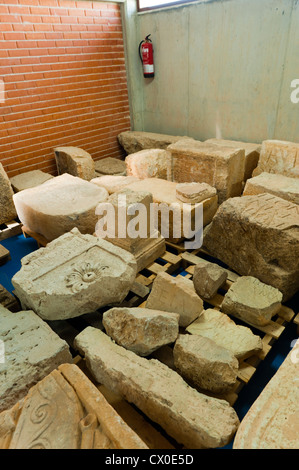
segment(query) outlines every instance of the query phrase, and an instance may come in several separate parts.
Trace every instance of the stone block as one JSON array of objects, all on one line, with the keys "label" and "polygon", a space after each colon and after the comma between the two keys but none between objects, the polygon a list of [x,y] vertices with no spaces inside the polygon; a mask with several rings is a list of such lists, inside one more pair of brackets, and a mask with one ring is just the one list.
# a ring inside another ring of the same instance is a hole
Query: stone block
[{"label": "stone block", "polygon": [[83,179],[89,181],[94,178],[95,172],[95,164],[93,159],[89,153],[82,149],[77,147],[67,146],[69,147],[58,147],[54,149],[55,158],[57,167],[58,175],[61,175],[65,173],[69,173],[69,174]]},{"label": "stone block", "polygon": [[108,157],[98,160],[95,161],[95,170],[96,176],[111,175],[125,176],[126,174],[126,163],[122,160],[115,158],[109,157]]},{"label": "stone block", "polygon": [[235,356],[229,350],[224,348],[208,338],[198,335],[179,335],[173,350],[175,367],[182,376],[195,387],[200,389],[209,391],[218,394],[229,392],[236,383],[239,367],[239,363]]},{"label": "stone block", "polygon": [[17,217],[17,214],[13,199],[13,190],[11,184],[2,164],[0,162],[0,225],[6,222],[10,222]]},{"label": "stone block", "polygon": [[262,351],[263,345],[260,336],[253,334],[250,328],[236,324],[229,316],[215,309],[208,309],[201,313],[199,318],[186,328],[186,331],[191,334],[203,336],[212,340],[218,345],[231,351],[232,354],[239,360],[246,359],[252,355],[257,354]]},{"label": "stone block", "polygon": [[268,193],[276,196],[291,202],[295,204],[299,204],[299,178],[293,178],[279,174],[269,173],[264,172],[255,177],[248,179],[243,192],[243,196],[250,196],[264,193]]},{"label": "stone block", "polygon": [[148,360],[133,353],[116,344],[104,333],[94,328],[88,327],[75,338],[75,345],[81,353],[85,355],[87,365],[95,380],[123,397],[135,405],[153,421],[159,424],[169,436],[173,437],[177,442],[190,449],[223,447],[231,440],[239,424],[237,414],[228,402],[202,394],[189,386],[177,373],[155,359]]},{"label": "stone block", "polygon": [[47,324],[32,311],[21,311],[17,313],[13,313],[0,305],[0,336],[4,350],[4,360],[0,362],[0,411],[8,409],[25,396],[30,388],[56,368],[63,363],[73,362],[67,343],[61,339]]},{"label": "stone block", "polygon": [[177,338],[179,331],[179,314],[171,313],[145,308],[113,308],[103,313],[103,324],[107,334],[118,344],[132,351],[141,356],[147,356],[163,346],[169,344],[174,343]]},{"label": "stone block", "polygon": [[81,233],[85,233],[94,234],[97,218],[95,211],[97,205],[108,198],[108,193],[105,188],[99,187],[80,178],[72,176],[68,174],[64,174],[48,181],[39,186],[22,191],[14,195],[14,202],[17,210],[18,216],[22,223],[30,230],[42,235],[49,241],[51,241],[74,228],[78,228]]},{"label": "stone block", "polygon": [[22,269],[12,277],[12,283],[15,289],[15,294],[20,300],[23,307],[34,310],[40,317],[46,320],[59,320],[76,317],[84,314],[93,312],[103,306],[114,305],[124,300],[135,280],[136,274],[136,261],[130,253],[106,241],[91,235],[82,235],[76,228],[62,236],[40,249],[22,258]]},{"label": "stone block", "polygon": [[172,179],[172,171],[171,154],[167,150],[157,149],[147,149],[128,155],[125,160],[127,171],[127,175],[134,176],[140,179],[153,178],[159,178],[171,181]]},{"label": "stone block", "polygon": [[219,208],[212,222],[205,231],[203,245],[210,253],[241,275],[255,277],[266,284],[271,285],[282,292],[284,301],[291,298],[299,288],[299,207],[291,202],[266,193],[258,195],[234,198],[224,202]]},{"label": "stone block", "polygon": [[279,174],[289,177],[295,178],[299,178],[299,143],[295,143],[286,141],[274,140],[264,140],[262,144],[259,162],[257,167],[253,173],[254,177],[264,172]]},{"label": "stone block", "polygon": [[105,175],[94,178],[90,182],[99,186],[99,187],[103,187],[107,190],[109,194],[120,191],[130,184],[139,181],[139,178],[133,176],[111,175]]},{"label": "stone block", "polygon": [[158,274],[153,283],[151,292],[146,302],[146,308],[160,310],[167,312],[179,313],[179,324],[182,328],[187,326],[200,316],[203,311],[203,302],[194,289],[193,282],[180,276],[174,277],[167,273],[162,272]]},{"label": "stone block", "polygon": [[207,262],[201,263],[199,262],[194,268],[193,281],[194,287],[196,291],[199,296],[205,299],[209,299],[213,297],[217,292],[220,287],[225,283],[227,278],[227,271],[216,264]]},{"label": "stone block", "polygon": [[245,150],[232,147],[218,145],[210,143],[204,143],[193,140],[182,140],[169,146],[168,149],[172,154],[173,174],[173,181],[180,183],[193,182],[206,183],[217,189],[218,197],[220,205],[225,200],[232,197],[241,195],[243,189],[243,185],[245,162]]},{"label": "stone block", "polygon": [[126,131],[118,134],[118,140],[120,144],[128,154],[135,153],[145,149],[166,149],[169,145],[187,137],[177,136],[147,132],[139,131]]}]

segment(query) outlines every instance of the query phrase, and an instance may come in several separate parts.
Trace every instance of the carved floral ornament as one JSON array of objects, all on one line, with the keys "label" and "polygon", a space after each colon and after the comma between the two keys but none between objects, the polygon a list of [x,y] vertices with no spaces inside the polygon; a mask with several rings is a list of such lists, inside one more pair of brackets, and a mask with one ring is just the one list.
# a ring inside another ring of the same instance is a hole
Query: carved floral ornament
[{"label": "carved floral ornament", "polygon": [[96,281],[101,272],[108,268],[108,266],[104,266],[99,263],[95,264],[87,262],[88,263],[84,263],[79,267],[74,268],[72,272],[66,276],[65,280],[66,282],[66,287],[71,289],[73,293],[77,293],[85,289],[92,283]]}]

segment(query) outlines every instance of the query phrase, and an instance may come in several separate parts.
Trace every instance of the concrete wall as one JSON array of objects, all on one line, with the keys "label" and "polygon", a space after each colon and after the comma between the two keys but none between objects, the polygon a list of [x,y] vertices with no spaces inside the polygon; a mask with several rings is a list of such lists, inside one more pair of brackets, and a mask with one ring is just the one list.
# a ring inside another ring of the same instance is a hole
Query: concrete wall
[{"label": "concrete wall", "polygon": [[[132,6],[136,0],[127,0],[126,4],[132,9],[126,17],[126,30],[130,32],[127,41],[127,53],[132,124],[133,129],[189,136],[202,140],[217,136],[223,138],[257,142],[272,138],[299,142],[299,105],[291,102],[291,81],[299,77],[299,56],[298,52],[299,36],[299,0],[207,0],[180,7],[137,14]],[[148,34],[152,35],[156,73],[155,79],[144,79],[138,55],[138,42]]]}]

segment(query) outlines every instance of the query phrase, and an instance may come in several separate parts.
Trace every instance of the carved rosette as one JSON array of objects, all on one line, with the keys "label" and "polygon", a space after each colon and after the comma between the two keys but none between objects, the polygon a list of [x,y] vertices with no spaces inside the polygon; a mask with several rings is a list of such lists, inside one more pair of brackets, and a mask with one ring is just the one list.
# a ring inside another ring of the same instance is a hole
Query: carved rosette
[{"label": "carved rosette", "polygon": [[87,262],[89,263],[84,263],[79,267],[74,268],[72,272],[66,276],[65,280],[66,282],[66,287],[70,289],[73,293],[77,293],[87,288],[88,286],[96,281],[101,272],[108,268],[108,266],[104,266],[98,263],[96,264],[91,263]]}]

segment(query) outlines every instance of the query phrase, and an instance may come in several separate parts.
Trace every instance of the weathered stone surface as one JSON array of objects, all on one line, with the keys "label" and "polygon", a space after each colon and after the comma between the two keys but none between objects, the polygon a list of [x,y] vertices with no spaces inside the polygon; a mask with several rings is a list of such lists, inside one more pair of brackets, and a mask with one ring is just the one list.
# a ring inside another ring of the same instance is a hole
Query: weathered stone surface
[{"label": "weathered stone surface", "polygon": [[207,143],[211,143],[223,146],[227,146],[231,147],[240,148],[245,150],[245,164],[244,181],[252,177],[253,170],[257,167],[260,155],[261,149],[261,144],[243,142],[239,141],[228,140],[222,139],[213,138],[205,141]]},{"label": "weathered stone surface", "polygon": [[39,170],[33,170],[28,172],[17,175],[9,179],[11,183],[14,192],[18,192],[27,189],[38,186],[51,179],[55,177],[50,174]]},{"label": "weathered stone surface", "polygon": [[106,211],[106,203],[98,205],[97,212],[99,219],[96,230],[96,235],[106,239],[112,243],[128,251],[134,255],[137,263],[137,272],[143,269],[165,253],[166,247],[165,240],[157,230],[151,227],[151,205],[153,201],[151,193],[144,191],[134,191],[124,188],[124,189],[111,195],[106,202],[110,205],[110,210]]},{"label": "weathered stone surface", "polygon": [[245,150],[232,147],[224,146],[192,140],[182,140],[169,146],[168,149],[172,155],[173,171],[173,180],[179,183],[194,182],[207,183],[217,189],[219,204],[228,198],[241,195],[243,187],[244,172],[245,164]]},{"label": "weathered stone surface", "polygon": [[276,196],[289,201],[296,204],[299,204],[299,178],[293,178],[278,174],[264,172],[257,176],[249,179],[247,181],[243,192],[243,196],[257,195],[263,193],[269,193]]},{"label": "weathered stone surface", "polygon": [[205,232],[203,245],[210,253],[241,275],[249,275],[257,278],[263,282],[279,289],[283,294],[285,300],[291,298],[299,288],[299,206],[269,194],[259,194],[261,195],[233,198],[224,202],[219,208],[212,222]]},{"label": "weathered stone surface", "polygon": [[151,419],[159,424],[169,435],[188,448],[207,448],[224,446],[229,442],[236,431],[239,421],[234,409],[226,401],[206,396],[189,387],[179,375],[155,359],[150,360],[140,357],[135,354],[112,342],[109,337],[99,330],[88,327],[76,337],[75,344],[81,353],[85,354],[87,366],[97,381],[113,391],[121,394],[124,398],[133,403]]},{"label": "weathered stone surface", "polygon": [[125,150],[128,154],[135,153],[142,150],[147,149],[166,149],[170,144],[174,143],[183,138],[185,139],[189,137],[175,136],[139,131],[126,131],[118,134],[118,139],[120,144]]},{"label": "weathered stone surface", "polygon": [[107,334],[118,344],[132,351],[141,356],[147,356],[162,346],[169,344],[174,343],[177,338],[179,330],[179,315],[174,313],[168,313],[161,311],[153,310],[145,308],[113,308],[103,313],[103,324]]},{"label": "weathered stone surface", "polygon": [[262,142],[261,152],[257,168],[253,172],[253,176],[256,176],[264,172],[272,173],[276,173],[290,177],[299,178],[299,143],[276,140],[266,140]]},{"label": "weathered stone surface", "polygon": [[187,203],[198,203],[206,199],[216,196],[217,192],[216,188],[213,187],[206,183],[200,183],[192,182],[190,183],[181,183],[177,184],[176,189],[176,197],[181,201]]},{"label": "weathered stone surface", "polygon": [[2,245],[0,243],[0,266],[1,266],[7,263],[11,258],[10,251]]},{"label": "weathered stone surface", "polygon": [[97,205],[108,198],[108,193],[105,189],[68,174],[64,174],[48,181],[39,186],[19,192],[14,195],[14,201],[19,218],[24,225],[34,232],[41,234],[49,241],[53,240],[76,227],[83,233],[94,234],[97,218],[95,211]]},{"label": "weathered stone surface", "polygon": [[180,374],[189,382],[198,388],[212,392],[221,394],[230,391],[233,386],[236,382],[239,367],[239,363],[236,357],[228,350],[219,345],[212,340],[203,336],[195,335],[179,335],[173,350],[175,366]]},{"label": "weathered stone surface", "polygon": [[0,413],[0,449],[46,449],[50,450],[67,449],[143,449],[147,448],[143,441],[132,431],[112,407],[108,403],[101,393],[75,364],[63,364],[32,387],[23,401],[16,404],[12,409]]},{"label": "weathered stone surface", "polygon": [[140,179],[150,178],[154,177],[172,181],[172,171],[171,154],[167,150],[157,149],[147,149],[128,155],[125,160],[127,171],[127,175],[138,177]]},{"label": "weathered stone surface", "polygon": [[21,307],[17,298],[8,291],[0,284],[0,304],[4,307],[12,312],[17,312],[21,310]]},{"label": "weathered stone surface", "polygon": [[[190,219],[192,228],[195,223],[195,216],[200,204],[202,204],[203,216],[203,224],[204,226],[210,223],[218,208],[218,197],[216,196],[206,199],[200,203],[196,204],[186,204],[177,199],[176,194],[176,183],[158,178],[147,178],[128,185],[127,188],[133,191],[147,191],[151,193],[153,197],[153,202],[160,206],[161,205],[167,205],[169,208],[169,236],[164,235],[165,224],[163,223],[163,219],[160,211],[157,215],[158,223],[158,229],[165,238],[170,240],[176,242],[185,238],[192,238],[184,235],[184,229],[183,222],[185,217]],[[180,214],[178,223],[175,216],[173,215],[177,210]],[[176,236],[177,232],[181,236]]]},{"label": "weathered stone surface", "polygon": [[179,276],[175,278],[167,273],[161,272],[156,277],[153,283],[152,289],[146,303],[146,308],[160,310],[168,312],[179,313],[179,325],[185,327],[194,321],[203,311],[203,301],[196,293],[192,281]]},{"label": "weathered stone surface", "polygon": [[49,326],[32,311],[23,311],[16,313],[12,313],[0,304],[0,334],[1,344],[4,348],[4,362],[0,361],[0,411],[10,408],[19,400],[25,396],[31,386],[35,384],[62,363],[72,362],[72,358],[67,343],[61,339],[53,332]]},{"label": "weathered stone surface", "polygon": [[201,263],[199,262],[194,268],[193,281],[194,287],[198,295],[203,298],[208,299],[212,298],[217,292],[220,287],[226,282],[227,276],[227,272],[222,268],[216,264],[207,262]]},{"label": "weathered stone surface", "polygon": [[191,334],[203,336],[212,340],[218,345],[231,351],[234,356],[239,360],[247,358],[254,354],[258,354],[263,349],[262,340],[258,335],[254,335],[250,328],[236,324],[232,319],[225,314],[215,309],[208,309],[201,313],[199,318],[186,328],[186,331]]},{"label": "weathered stone surface", "polygon": [[125,176],[126,174],[126,163],[122,160],[115,158],[109,157],[99,160],[95,161],[95,170],[96,174],[101,175],[112,175]]},{"label": "weathered stone surface", "polygon": [[131,254],[105,240],[89,235],[82,235],[76,228],[62,236],[40,249],[22,258],[22,268],[12,279],[12,283],[15,289],[15,295],[20,299],[22,306],[33,310],[45,320],[58,320],[75,317],[87,313],[91,313],[103,306],[116,304],[125,298],[135,280],[136,272],[136,261]]},{"label": "weathered stone surface", "polygon": [[133,176],[111,175],[103,175],[105,176],[100,176],[93,179],[90,182],[99,186],[99,187],[103,187],[107,190],[109,194],[120,191],[130,184],[139,181],[139,178]]},{"label": "weathered stone surface", "polygon": [[88,181],[94,178],[95,170],[95,164],[93,159],[89,153],[82,149],[75,147],[70,146],[66,147],[58,147],[54,149],[55,158],[58,172],[59,175],[66,173],[76,176]]},{"label": "weathered stone surface", "polygon": [[251,324],[263,326],[269,323],[271,319],[281,308],[282,294],[278,289],[263,283],[256,278],[249,276],[241,276],[234,282],[225,295],[221,308],[224,313],[231,314]]},{"label": "weathered stone surface", "polygon": [[0,224],[10,221],[17,217],[16,209],[14,204],[13,197],[13,190],[11,184],[2,164],[0,162]]},{"label": "weathered stone surface", "polygon": [[243,419],[234,440],[233,449],[299,449],[299,412],[298,408],[299,398],[298,375],[299,377],[298,343],[288,355],[275,374],[262,391],[249,410]]}]

